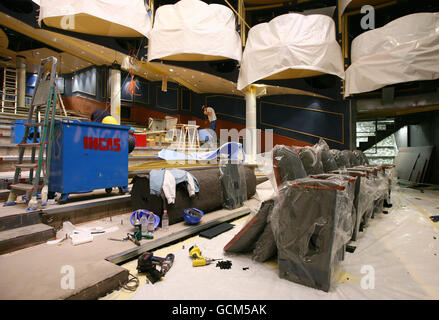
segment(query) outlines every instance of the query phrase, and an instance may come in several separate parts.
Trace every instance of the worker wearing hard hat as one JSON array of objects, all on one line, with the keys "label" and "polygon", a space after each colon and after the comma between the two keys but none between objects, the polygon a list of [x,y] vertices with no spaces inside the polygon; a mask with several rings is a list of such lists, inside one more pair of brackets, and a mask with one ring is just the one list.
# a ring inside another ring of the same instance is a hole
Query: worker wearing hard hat
[{"label": "worker wearing hard hat", "polygon": [[215,112],[213,108],[209,107],[207,107],[203,105],[202,108],[203,111],[205,116],[207,116],[210,123],[210,129],[214,131],[215,131],[216,127],[217,120]]},{"label": "worker wearing hard hat", "polygon": [[[119,125],[119,124],[115,118],[106,110],[95,110],[91,115],[90,121],[95,122],[99,122],[104,124],[108,124]],[[134,135],[134,128],[131,127],[129,131],[129,148],[128,153],[130,153],[134,150],[136,142]]]}]

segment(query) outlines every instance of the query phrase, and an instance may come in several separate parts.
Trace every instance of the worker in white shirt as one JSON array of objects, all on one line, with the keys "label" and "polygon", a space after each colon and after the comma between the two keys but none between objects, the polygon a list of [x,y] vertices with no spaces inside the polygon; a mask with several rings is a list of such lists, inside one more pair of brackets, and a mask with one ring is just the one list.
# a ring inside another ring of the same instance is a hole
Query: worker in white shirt
[{"label": "worker in white shirt", "polygon": [[205,116],[207,116],[210,123],[210,129],[214,131],[215,131],[216,127],[217,120],[215,112],[213,108],[209,107],[207,107],[203,105],[202,108]]}]

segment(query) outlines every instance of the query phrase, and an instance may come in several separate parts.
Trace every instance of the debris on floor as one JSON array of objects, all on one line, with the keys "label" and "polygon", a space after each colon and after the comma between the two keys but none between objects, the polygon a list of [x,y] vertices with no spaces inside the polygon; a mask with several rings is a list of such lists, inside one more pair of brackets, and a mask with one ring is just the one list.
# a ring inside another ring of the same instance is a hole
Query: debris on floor
[{"label": "debris on floor", "polygon": [[119,228],[118,226],[114,226],[107,228],[100,227],[88,228],[75,226],[75,225],[68,221],[63,223],[63,227],[60,231],[64,236],[58,239],[45,242],[50,245],[58,244],[62,242],[67,239],[67,237],[71,238],[71,243],[74,245],[79,245],[85,243],[92,242],[94,236],[100,235],[117,231]]},{"label": "debris on floor", "polygon": [[216,267],[219,267],[221,269],[231,269],[232,263],[230,260],[225,260],[227,261],[221,261],[217,262]]}]

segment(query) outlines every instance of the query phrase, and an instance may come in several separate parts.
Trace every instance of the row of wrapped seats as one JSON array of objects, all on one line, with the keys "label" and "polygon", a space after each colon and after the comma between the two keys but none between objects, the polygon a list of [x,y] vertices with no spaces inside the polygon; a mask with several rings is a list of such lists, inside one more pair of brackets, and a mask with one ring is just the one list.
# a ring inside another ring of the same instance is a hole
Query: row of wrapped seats
[{"label": "row of wrapped seats", "polygon": [[[361,151],[339,150],[330,150],[327,144],[323,140],[311,147],[296,147],[276,146],[273,151],[273,164],[278,190],[278,195],[270,219],[278,251],[279,276],[288,280],[328,292],[338,273],[339,262],[343,260],[346,247],[349,242],[357,240],[360,231],[364,230],[370,218],[374,218],[375,214],[383,212],[384,201],[389,202],[391,172],[392,166],[377,166],[369,165],[368,160]],[[306,176],[302,177],[304,169]]]},{"label": "row of wrapped seats", "polygon": [[343,260],[348,243],[357,240],[359,234],[367,225],[368,220],[383,210],[384,203],[389,202],[392,173],[392,166],[374,166],[369,164],[367,159],[361,151],[331,150],[322,139],[317,145],[306,147],[289,147],[281,145],[275,146],[272,151],[274,183],[276,195],[270,206],[262,204],[261,209],[246,225],[224,248],[226,252],[247,252],[253,250],[253,258],[257,261],[263,261],[277,253],[280,277],[294,282],[325,291],[329,291],[337,276],[339,263]]}]

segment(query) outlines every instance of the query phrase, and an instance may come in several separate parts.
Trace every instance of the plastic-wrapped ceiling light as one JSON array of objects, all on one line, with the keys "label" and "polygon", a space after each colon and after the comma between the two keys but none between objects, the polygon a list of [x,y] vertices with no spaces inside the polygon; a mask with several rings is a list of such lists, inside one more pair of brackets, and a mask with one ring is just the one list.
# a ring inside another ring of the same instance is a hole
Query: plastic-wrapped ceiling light
[{"label": "plastic-wrapped ceiling light", "polygon": [[100,36],[119,37],[140,37],[147,36],[151,28],[151,21],[148,13],[148,9],[145,5],[143,0],[132,0],[128,1],[112,0],[39,0],[40,4],[39,25],[43,21],[46,26],[69,31]]},{"label": "plastic-wrapped ceiling light", "polygon": [[389,85],[413,81],[439,79],[439,13],[417,13],[394,20],[383,27],[365,32],[352,41],[351,54],[352,65],[346,70],[346,87],[345,96],[365,92],[369,92]]},{"label": "plastic-wrapped ceiling light", "polygon": [[331,18],[323,15],[312,15],[306,16],[301,14],[291,13],[276,17],[268,23],[259,24],[250,29],[241,64],[237,88],[241,90],[250,84],[262,79],[271,80],[309,77],[324,74],[332,74],[344,79],[344,70],[341,49],[336,40],[335,23]]},{"label": "plastic-wrapped ceiling light", "polygon": [[242,50],[240,37],[235,28],[235,17],[233,12],[227,7],[223,5],[213,4],[209,5],[199,0],[182,0],[173,5],[163,5],[156,10],[154,25],[149,37],[148,56],[148,61],[158,59],[180,61],[206,61],[232,59],[239,61],[241,60]]}]

